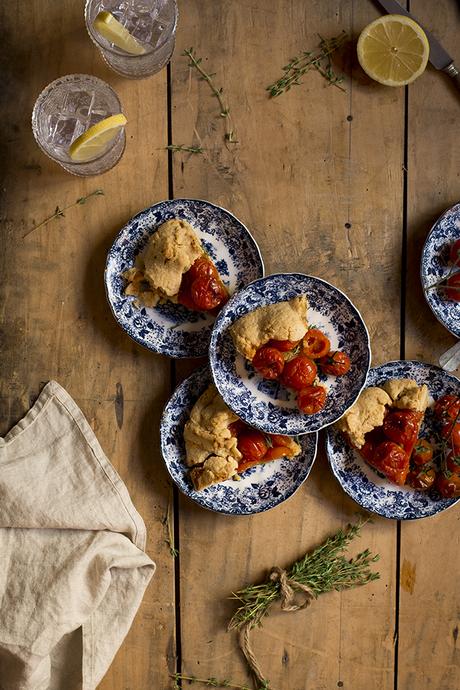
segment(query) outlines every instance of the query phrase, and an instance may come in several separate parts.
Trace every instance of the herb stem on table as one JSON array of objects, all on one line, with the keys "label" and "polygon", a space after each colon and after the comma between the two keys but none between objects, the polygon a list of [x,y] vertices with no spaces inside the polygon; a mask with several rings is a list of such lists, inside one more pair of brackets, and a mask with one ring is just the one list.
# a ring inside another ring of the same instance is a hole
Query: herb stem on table
[{"label": "herb stem on table", "polygon": [[343,76],[339,76],[334,72],[331,60],[331,56],[335,51],[343,46],[348,39],[346,32],[342,32],[340,35],[327,39],[319,36],[320,40],[318,48],[314,51],[304,51],[282,68],[284,73],[277,81],[265,87],[271,98],[278,96],[285,92],[289,91],[292,86],[301,85],[300,78],[312,69],[316,69],[326,80],[329,84],[335,86],[344,92],[346,90],[340,85],[343,81]]},{"label": "herb stem on table", "polygon": [[187,152],[195,154],[203,153],[204,149],[200,146],[194,146],[176,145],[172,144],[165,147],[168,150],[175,152]]},{"label": "herb stem on table", "polygon": [[78,198],[75,202],[68,205],[61,209],[59,206],[56,206],[54,213],[32,228],[27,232],[23,235],[23,239],[36,230],[44,226],[54,219],[61,217],[65,217],[65,212],[71,208],[77,205],[81,205],[85,204],[87,200],[95,196],[105,195],[103,189],[97,189],[86,196]]},{"label": "herb stem on table", "polygon": [[163,524],[165,525],[167,535],[165,541],[169,548],[172,557],[178,557],[179,551],[175,547],[174,542],[174,538],[171,523],[171,500],[169,497],[168,504],[166,514],[163,520]]},{"label": "herb stem on table", "polygon": [[234,144],[238,143],[235,137],[235,133],[232,126],[229,107],[225,102],[223,98],[223,87],[217,88],[212,79],[215,75],[215,73],[208,74],[201,65],[202,61],[202,58],[197,58],[192,47],[183,51],[182,55],[189,58],[189,67],[193,67],[197,69],[202,79],[207,82],[213,94],[217,98],[220,109],[220,115],[225,121],[225,140],[226,144]]}]

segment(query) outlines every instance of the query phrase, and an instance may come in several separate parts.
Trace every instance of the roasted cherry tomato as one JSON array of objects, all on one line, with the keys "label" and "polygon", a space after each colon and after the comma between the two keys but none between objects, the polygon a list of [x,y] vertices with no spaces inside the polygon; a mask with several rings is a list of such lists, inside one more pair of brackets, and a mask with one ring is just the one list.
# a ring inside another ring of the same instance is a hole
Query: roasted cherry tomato
[{"label": "roasted cherry tomato", "polygon": [[194,263],[187,273],[188,273],[192,281],[200,277],[215,278],[219,278],[218,272],[213,263],[203,256],[196,259]]},{"label": "roasted cherry tomato", "polygon": [[243,422],[244,421],[238,419],[227,426],[232,436],[236,436],[237,437],[242,433],[246,431],[250,431],[252,429],[247,425]]},{"label": "roasted cherry tomato", "polygon": [[266,344],[270,347],[272,347],[282,352],[287,352],[293,350],[297,346],[300,341],[299,340],[295,341],[285,340],[276,340],[272,339]]},{"label": "roasted cherry tomato", "polygon": [[423,466],[431,460],[433,456],[433,449],[430,443],[425,439],[417,439],[412,453],[411,460],[415,465],[419,466]]},{"label": "roasted cherry tomato", "polygon": [[268,449],[266,454],[264,457],[264,462],[277,459],[284,457],[288,455],[290,451],[288,447],[284,446],[274,446]]},{"label": "roasted cherry tomato", "polygon": [[284,386],[298,390],[310,386],[314,381],[317,375],[317,368],[313,360],[305,355],[299,355],[289,361],[285,362],[281,380]]},{"label": "roasted cherry tomato", "polygon": [[450,420],[455,421],[460,412],[460,397],[453,395],[444,395],[436,401],[434,409],[435,415],[442,421],[446,421]]},{"label": "roasted cherry tomato", "polygon": [[459,238],[451,245],[450,254],[450,261],[454,264],[458,266],[460,266],[460,238]]},{"label": "roasted cherry tomato", "polygon": [[340,376],[345,374],[349,371],[351,364],[350,359],[346,353],[338,351],[332,352],[318,360],[318,364],[323,372],[329,375]]},{"label": "roasted cherry tomato", "polygon": [[372,463],[375,468],[379,470],[391,481],[399,485],[404,485],[409,469],[409,457],[402,447],[392,441],[385,441],[378,445],[374,451]]},{"label": "roasted cherry tomato", "polygon": [[308,386],[300,390],[297,395],[297,404],[300,410],[306,414],[314,414],[320,411],[324,407],[327,395],[326,390],[323,386],[318,385],[316,386]]},{"label": "roasted cherry tomato", "polygon": [[453,473],[446,473],[442,472],[437,475],[436,482],[436,487],[441,495],[446,498],[456,497],[460,496],[460,475]]},{"label": "roasted cherry tomato", "polygon": [[318,329],[313,328],[308,330],[302,341],[303,353],[313,359],[316,359],[324,357],[330,352],[330,342],[326,335]]},{"label": "roasted cherry tomato", "polygon": [[426,470],[414,471],[409,472],[408,477],[407,475],[406,483],[416,489],[424,491],[429,490],[433,485],[435,481],[436,477],[436,472],[432,467]]},{"label": "roasted cherry tomato", "polygon": [[446,285],[444,289],[447,299],[458,302],[460,302],[460,271],[450,276],[446,281]]},{"label": "roasted cherry tomato", "polygon": [[271,380],[275,380],[279,378],[284,368],[284,360],[282,354],[277,349],[267,346],[263,346],[257,350],[252,360],[252,364],[257,371],[265,378]]},{"label": "roasted cherry tomato", "polygon": [[267,441],[262,433],[254,430],[242,433],[238,438],[237,445],[238,450],[241,452],[244,460],[259,461],[264,457],[268,449]]},{"label": "roasted cherry tomato", "polygon": [[383,425],[383,430],[386,436],[392,441],[403,447],[406,452],[412,451],[413,445],[416,441],[419,429],[420,413],[414,412],[410,410],[403,409],[390,412],[385,418]]},{"label": "roasted cherry tomato", "polygon": [[277,446],[289,446],[290,442],[290,437],[284,435],[276,434],[270,434],[269,437],[274,447]]},{"label": "roasted cherry tomato", "polygon": [[454,474],[460,474],[460,454],[454,451],[450,451],[447,455],[446,460],[446,466],[448,471]]},{"label": "roasted cherry tomato", "polygon": [[454,450],[460,454],[460,422],[453,423],[448,421],[447,423],[443,424],[441,428],[441,435],[447,442],[448,449]]},{"label": "roasted cherry tomato", "polygon": [[190,293],[193,300],[197,308],[201,310],[206,311],[214,309],[220,305],[226,295],[225,289],[219,280],[214,277],[207,277],[203,276],[195,279],[191,284]]}]

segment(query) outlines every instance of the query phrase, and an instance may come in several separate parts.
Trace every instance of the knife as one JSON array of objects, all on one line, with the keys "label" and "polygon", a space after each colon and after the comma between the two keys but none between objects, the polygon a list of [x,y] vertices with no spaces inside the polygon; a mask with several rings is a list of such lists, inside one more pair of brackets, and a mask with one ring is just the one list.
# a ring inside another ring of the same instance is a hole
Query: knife
[{"label": "knife", "polygon": [[425,33],[429,42],[430,47],[429,60],[436,69],[444,72],[449,76],[453,78],[456,85],[460,90],[460,74],[451,57],[436,38],[408,11],[395,0],[377,0],[379,4],[383,7],[385,11],[391,14],[397,14],[404,15],[412,19],[421,26]]}]

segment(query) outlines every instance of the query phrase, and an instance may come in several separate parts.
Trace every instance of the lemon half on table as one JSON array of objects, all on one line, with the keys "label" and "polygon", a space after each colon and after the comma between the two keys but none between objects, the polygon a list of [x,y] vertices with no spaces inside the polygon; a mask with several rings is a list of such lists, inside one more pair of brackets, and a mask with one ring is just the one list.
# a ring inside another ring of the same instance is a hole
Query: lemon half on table
[{"label": "lemon half on table", "polygon": [[359,62],[364,71],[373,79],[382,84],[390,86],[401,86],[411,83],[424,72],[429,56],[429,44],[426,34],[420,26],[410,18],[402,15],[390,14],[382,16],[364,28],[359,37],[357,45],[357,53]]},{"label": "lemon half on table", "polygon": [[120,49],[132,55],[141,55],[147,51],[142,44],[133,36],[129,32],[109,11],[100,11],[94,20],[93,26],[96,31],[108,41]]},{"label": "lemon half on table", "polygon": [[126,117],[121,113],[106,118],[98,122],[92,126],[73,141],[69,149],[69,155],[72,160],[76,162],[84,162],[92,160],[96,158],[104,152],[110,142],[116,137],[120,130],[126,125],[127,121]]}]

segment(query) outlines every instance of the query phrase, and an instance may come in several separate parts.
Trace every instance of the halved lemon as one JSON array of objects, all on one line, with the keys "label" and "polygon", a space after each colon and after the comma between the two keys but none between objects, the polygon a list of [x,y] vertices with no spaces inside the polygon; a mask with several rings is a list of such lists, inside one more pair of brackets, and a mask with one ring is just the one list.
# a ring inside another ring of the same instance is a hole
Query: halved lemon
[{"label": "halved lemon", "polygon": [[129,32],[110,12],[104,11],[100,11],[94,20],[93,25],[94,29],[107,40],[122,50],[133,55],[140,55],[145,53],[146,49]]},{"label": "halved lemon", "polygon": [[126,117],[121,113],[106,118],[98,122],[83,133],[73,141],[69,149],[69,154],[72,160],[76,162],[85,162],[94,159],[103,153],[107,146],[117,135],[121,128],[125,126],[127,122]]},{"label": "halved lemon", "polygon": [[359,62],[364,71],[373,79],[382,84],[390,86],[401,86],[411,83],[424,72],[429,56],[429,44],[426,34],[420,26],[410,18],[402,15],[388,14],[377,19],[364,28],[359,37],[357,45],[357,53]]}]

